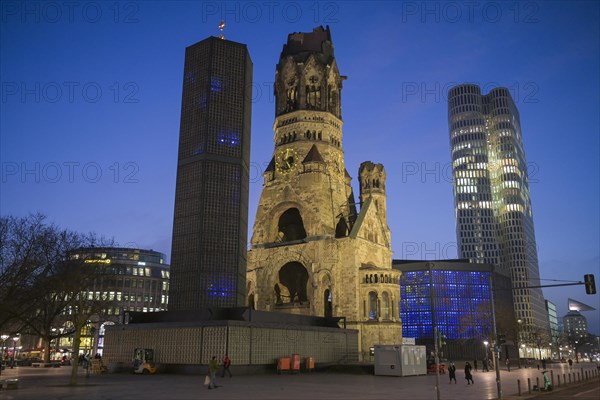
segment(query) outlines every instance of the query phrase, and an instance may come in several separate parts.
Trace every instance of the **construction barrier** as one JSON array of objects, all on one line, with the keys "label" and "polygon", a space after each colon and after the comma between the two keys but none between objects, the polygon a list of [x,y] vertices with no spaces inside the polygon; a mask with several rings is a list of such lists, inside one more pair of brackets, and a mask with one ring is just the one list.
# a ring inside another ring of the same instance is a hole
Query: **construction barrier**
[{"label": "construction barrier", "polygon": [[290,372],[290,368],[291,360],[289,357],[282,357],[278,359],[277,369],[277,373],[280,374],[283,372]]}]

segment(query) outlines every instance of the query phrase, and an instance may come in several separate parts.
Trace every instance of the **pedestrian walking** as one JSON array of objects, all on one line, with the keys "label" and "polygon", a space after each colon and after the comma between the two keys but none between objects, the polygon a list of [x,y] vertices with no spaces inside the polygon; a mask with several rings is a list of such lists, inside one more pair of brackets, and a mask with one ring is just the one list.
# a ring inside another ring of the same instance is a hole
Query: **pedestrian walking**
[{"label": "pedestrian walking", "polygon": [[489,368],[488,364],[486,360],[482,360],[482,364],[483,366],[482,371],[485,372],[489,372]]},{"label": "pedestrian walking", "polygon": [[546,359],[542,359],[542,369],[545,370],[546,370]]},{"label": "pedestrian walking", "polygon": [[572,359],[569,358],[568,360],[569,368],[571,368],[573,363]]},{"label": "pedestrian walking", "polygon": [[474,370],[477,371],[478,371],[478,364],[476,359],[475,358],[473,365]]},{"label": "pedestrian walking", "polygon": [[544,382],[544,390],[547,391],[551,391],[552,389],[552,385],[551,380],[548,376],[547,370],[543,370],[545,371],[542,371]]},{"label": "pedestrian walking", "polygon": [[465,374],[465,378],[467,381],[467,382],[469,386],[472,382],[474,385],[474,383],[471,372],[472,368],[471,364],[468,362],[466,362],[464,370]]},{"label": "pedestrian walking", "polygon": [[510,359],[507,357],[505,361],[507,367],[507,371],[510,372]]},{"label": "pedestrian walking", "polygon": [[209,378],[209,382],[208,389],[210,389],[217,388],[216,381],[216,373],[218,370],[218,363],[216,359],[216,356],[213,356],[208,366]]},{"label": "pedestrian walking", "polygon": [[230,378],[232,377],[232,374],[230,370],[231,360],[228,356],[229,355],[225,355],[223,359],[223,369],[221,377],[225,377],[225,373],[227,372],[228,373]]},{"label": "pedestrian walking", "polygon": [[448,369],[450,382],[449,380],[450,385],[454,379],[454,383],[457,384],[456,377],[456,367],[452,361]]}]

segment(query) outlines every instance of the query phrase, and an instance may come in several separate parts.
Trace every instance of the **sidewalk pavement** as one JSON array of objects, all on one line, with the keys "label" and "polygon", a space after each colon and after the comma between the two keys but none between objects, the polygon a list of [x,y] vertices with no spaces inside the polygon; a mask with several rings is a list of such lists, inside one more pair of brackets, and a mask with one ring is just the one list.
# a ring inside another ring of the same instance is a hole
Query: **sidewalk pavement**
[{"label": "sidewalk pavement", "polygon": [[[408,377],[393,377],[325,372],[304,373],[292,375],[263,374],[235,376],[235,366],[232,367],[233,378],[217,378],[218,389],[208,390],[203,384],[204,376],[169,374],[145,375],[123,374],[102,374],[85,377],[85,371],[79,371],[77,387],[67,386],[72,367],[44,368],[21,367],[3,371],[0,379],[19,378],[19,388],[15,390],[0,389],[0,400],[24,399],[103,400],[133,399],[142,396],[144,400],[163,399],[287,399],[388,399],[395,398],[435,400],[435,375]],[[458,384],[449,384],[448,374],[440,376],[441,400],[481,400],[498,398],[494,372],[474,372],[474,384],[468,386],[460,369],[457,373]],[[534,369],[514,369],[510,372],[501,371],[501,379],[504,399],[517,393],[517,379],[521,379],[522,393],[527,394],[527,377],[534,386],[537,377],[543,382],[541,371]],[[599,379],[594,364],[579,364],[570,372],[594,371],[595,379]],[[554,364],[552,369],[556,377],[569,372],[568,366]]]}]

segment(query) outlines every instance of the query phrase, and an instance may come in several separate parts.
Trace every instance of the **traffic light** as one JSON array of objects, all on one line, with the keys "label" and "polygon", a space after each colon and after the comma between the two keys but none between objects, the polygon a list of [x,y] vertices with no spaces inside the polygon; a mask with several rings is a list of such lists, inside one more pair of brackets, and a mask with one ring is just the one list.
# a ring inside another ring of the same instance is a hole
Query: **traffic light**
[{"label": "traffic light", "polygon": [[439,334],[438,339],[438,348],[442,348],[442,347],[446,346],[446,344],[447,336],[443,334]]},{"label": "traffic light", "polygon": [[584,280],[585,284],[586,294],[596,294],[596,292],[595,279],[593,274],[587,274],[585,275],[584,276]]},{"label": "traffic light", "polygon": [[497,337],[497,345],[500,346],[504,345],[506,342],[506,335],[504,334],[498,334]]}]

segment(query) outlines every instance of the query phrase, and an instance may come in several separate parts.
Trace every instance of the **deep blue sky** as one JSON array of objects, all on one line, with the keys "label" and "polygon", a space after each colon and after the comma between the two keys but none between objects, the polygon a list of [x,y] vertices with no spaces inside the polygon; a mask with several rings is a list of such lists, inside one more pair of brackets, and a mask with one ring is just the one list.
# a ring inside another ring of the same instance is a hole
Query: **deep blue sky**
[{"label": "deep blue sky", "polygon": [[[184,55],[184,48],[217,32],[219,19],[227,19],[226,38],[247,44],[254,64],[254,98],[252,124],[250,231],[262,185],[261,171],[272,156],[274,107],[271,89],[277,60],[288,33],[330,24],[340,73],[348,76],[342,95],[346,165],[354,179],[362,160],[384,163],[388,177],[388,224],[392,230],[394,258],[451,258],[456,256],[455,221],[449,167],[450,158],[445,91],[454,83],[473,82],[485,87],[509,86],[519,109],[528,163],[541,274],[544,279],[582,280],[584,273],[594,273],[600,282],[599,238],[599,56],[599,2],[479,2],[473,8],[459,2],[275,2],[271,9],[268,2],[124,2],[76,2],[71,10],[62,2],[17,2],[2,2],[0,69],[2,88],[0,121],[2,170],[0,214],[24,215],[38,210],[63,227],[113,236],[121,245],[155,249],[170,254]],[[587,296],[581,286],[543,290],[564,316],[569,296],[600,309],[600,296]],[[600,334],[598,311],[587,313],[593,333]]]}]

